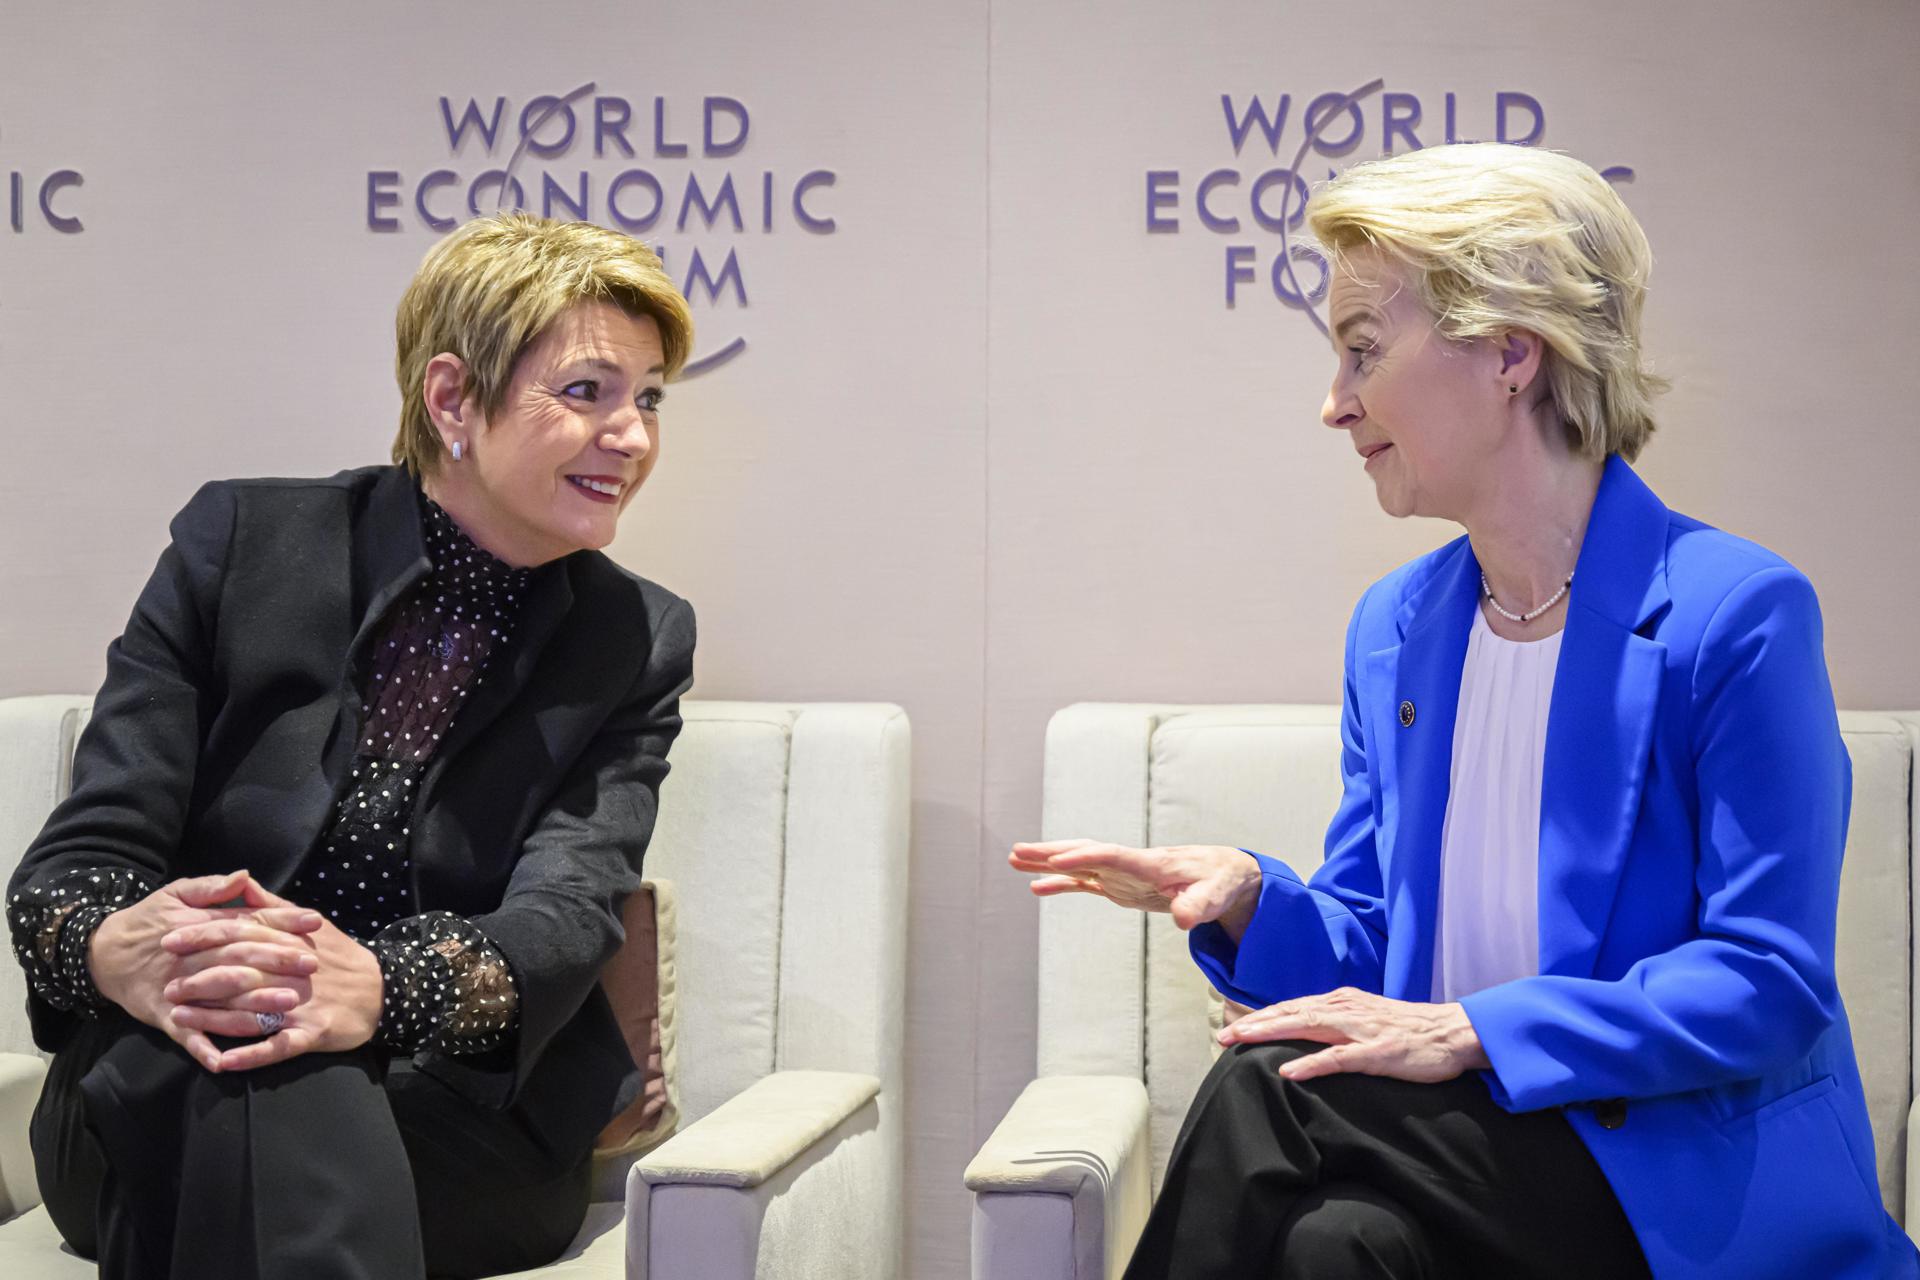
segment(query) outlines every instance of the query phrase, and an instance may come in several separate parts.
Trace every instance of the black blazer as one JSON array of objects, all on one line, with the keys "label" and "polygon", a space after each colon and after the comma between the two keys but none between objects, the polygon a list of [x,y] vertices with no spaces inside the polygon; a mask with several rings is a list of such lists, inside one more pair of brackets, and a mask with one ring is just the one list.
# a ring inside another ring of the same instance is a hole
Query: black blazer
[{"label": "black blazer", "polygon": [[[72,790],[24,856],[9,892],[72,868],[111,864],[136,870],[154,883],[245,868],[272,890],[283,891],[322,833],[354,753],[368,649],[382,616],[429,570],[412,479],[397,467],[371,467],[323,479],[225,481],[205,485],[171,523],[172,540],[108,656],[108,672],[74,759]],[[417,1065],[486,1107],[517,1106],[557,1144],[585,1143],[639,1088],[639,1076],[597,977],[622,940],[621,903],[638,882],[669,746],[679,729],[678,699],[690,684],[695,619],[687,602],[591,551],[537,569],[511,646],[487,669],[422,778],[410,846],[418,907],[471,918],[505,953],[519,986],[520,1022],[516,1048],[475,1056],[419,1054]],[[74,1031],[74,1016],[29,997],[35,1042],[56,1052]]]}]

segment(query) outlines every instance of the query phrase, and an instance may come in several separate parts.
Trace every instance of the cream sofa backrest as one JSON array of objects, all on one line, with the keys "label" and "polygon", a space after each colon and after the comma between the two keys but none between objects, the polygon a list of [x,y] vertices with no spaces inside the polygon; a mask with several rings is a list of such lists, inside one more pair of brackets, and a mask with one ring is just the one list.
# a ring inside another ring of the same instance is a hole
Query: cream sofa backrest
[{"label": "cream sofa backrest", "polygon": [[[775,1069],[839,1070],[878,1076],[890,1112],[900,1096],[908,801],[908,731],[904,712],[885,705],[687,702],[646,867],[648,877],[673,881],[678,901],[675,955],[679,1103],[683,1127]],[[86,697],[54,695],[0,700],[0,874],[7,875],[67,787],[71,754],[91,704]],[[30,1052],[22,974],[10,958],[0,965],[0,1050]]]},{"label": "cream sofa backrest", "polygon": [[[1281,856],[1304,876],[1319,866],[1325,829],[1339,794],[1337,708],[1322,706],[1169,706],[1082,704],[1056,714],[1047,735],[1042,829],[1046,838],[1089,837],[1133,845],[1204,843],[1242,846]],[[1148,1088],[1156,1190],[1179,1122],[1212,1057],[1207,1028],[1209,993],[1180,933],[1165,915],[1141,917],[1085,896],[1069,895],[1041,903],[1039,1074],[1120,1074],[1143,1080]],[[1916,798],[1912,787],[1917,721],[1881,713],[1842,713],[1842,732],[1853,763],[1854,792],[1839,919],[1839,977],[1861,1063],[1876,1139],[1883,1196],[1896,1218],[1904,1217],[1906,1123],[1914,1088],[1910,927]]]}]

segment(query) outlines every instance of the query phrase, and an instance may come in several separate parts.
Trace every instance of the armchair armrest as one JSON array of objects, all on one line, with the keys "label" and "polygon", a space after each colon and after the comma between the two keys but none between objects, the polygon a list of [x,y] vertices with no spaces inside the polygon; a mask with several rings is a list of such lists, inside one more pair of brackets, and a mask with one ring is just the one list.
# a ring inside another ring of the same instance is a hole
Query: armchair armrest
[{"label": "armchair armrest", "polygon": [[637,1176],[648,1184],[686,1183],[746,1188],[762,1184],[879,1093],[879,1081],[871,1076],[837,1072],[789,1071],[768,1075],[646,1155],[635,1166]]},{"label": "armchair armrest", "polygon": [[47,1068],[46,1062],[34,1055],[0,1051],[0,1221],[7,1220],[37,1206],[41,1200],[29,1140],[29,1122],[40,1092]]},{"label": "armchair armrest", "polygon": [[763,1078],[636,1162],[627,1180],[627,1263],[630,1280],[697,1275],[709,1280],[885,1280],[899,1273],[892,1224],[877,1221],[871,1206],[884,1201],[890,1164],[879,1126],[880,1082],[868,1074],[786,1070]]},{"label": "armchair armrest", "polygon": [[1045,1275],[1063,1280],[1103,1280],[1121,1273],[1144,1224],[1151,1202],[1147,1093],[1139,1079],[1114,1076],[1054,1076],[1037,1079],[1025,1090],[967,1168],[965,1183],[974,1194],[973,1280],[1028,1280]]}]

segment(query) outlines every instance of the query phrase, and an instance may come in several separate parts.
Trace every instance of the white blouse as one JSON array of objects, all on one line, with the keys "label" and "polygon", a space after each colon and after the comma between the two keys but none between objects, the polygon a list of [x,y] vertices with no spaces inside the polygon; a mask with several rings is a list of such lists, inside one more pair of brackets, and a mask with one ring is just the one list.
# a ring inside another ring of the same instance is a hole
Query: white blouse
[{"label": "white blouse", "polygon": [[1497,984],[1538,973],[1538,860],[1543,766],[1549,708],[1563,631],[1537,641],[1510,641],[1495,634],[1477,608],[1463,670],[1453,744],[1450,793],[1443,826],[1442,858],[1432,990],[1434,1002],[1450,1002]]}]

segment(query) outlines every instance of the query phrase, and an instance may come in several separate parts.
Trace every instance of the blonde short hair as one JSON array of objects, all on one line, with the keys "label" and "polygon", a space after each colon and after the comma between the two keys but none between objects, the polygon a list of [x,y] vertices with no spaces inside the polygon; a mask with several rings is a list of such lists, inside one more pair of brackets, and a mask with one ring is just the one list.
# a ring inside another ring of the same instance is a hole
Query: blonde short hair
[{"label": "blonde short hair", "polygon": [[1506,144],[1472,143],[1430,148],[1357,165],[1314,192],[1307,209],[1311,230],[1333,258],[1362,246],[1376,249],[1401,269],[1441,333],[1456,340],[1493,336],[1518,328],[1537,334],[1546,346],[1545,371],[1555,407],[1582,454],[1598,459],[1617,453],[1632,462],[1655,429],[1651,400],[1668,385],[1643,365],[1640,346],[1641,313],[1653,257],[1644,233],[1620,197],[1590,166],[1560,153]]},{"label": "blonde short hair", "polygon": [[560,316],[578,302],[600,299],[657,322],[663,343],[667,378],[677,375],[690,355],[694,335],[687,302],[667,275],[658,256],[643,243],[623,233],[584,222],[565,222],[514,212],[478,218],[453,231],[431,249],[401,299],[396,319],[396,373],[403,401],[392,457],[417,476],[435,471],[445,450],[428,414],[424,396],[424,371],[434,356],[451,352],[467,366],[467,391],[490,417],[502,407],[519,356]]}]

